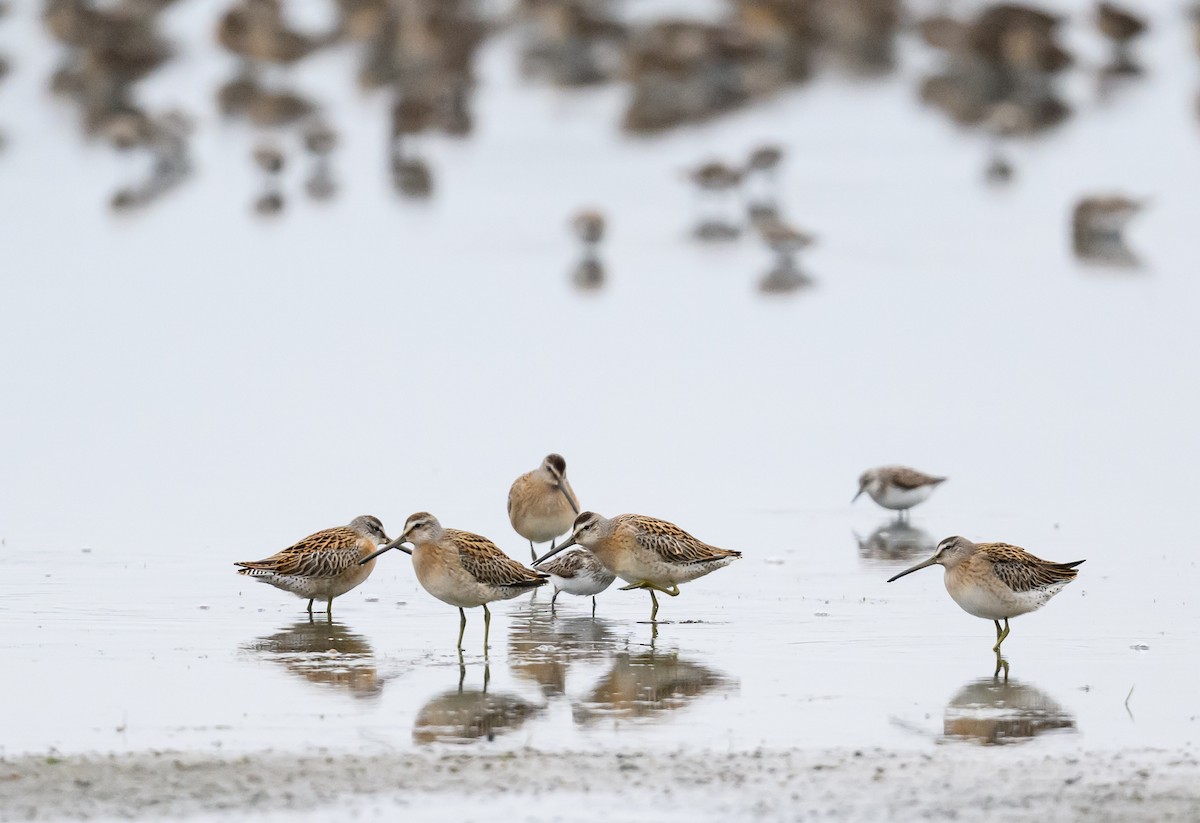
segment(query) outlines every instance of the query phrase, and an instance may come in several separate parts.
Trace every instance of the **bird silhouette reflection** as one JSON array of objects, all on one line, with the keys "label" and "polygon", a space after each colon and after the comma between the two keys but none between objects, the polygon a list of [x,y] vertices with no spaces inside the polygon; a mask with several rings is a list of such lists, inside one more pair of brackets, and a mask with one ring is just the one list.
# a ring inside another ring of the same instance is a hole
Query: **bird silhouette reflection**
[{"label": "bird silhouette reflection", "polygon": [[544,708],[513,694],[489,692],[490,668],[485,664],[483,689],[464,687],[466,670],[460,659],[459,687],[436,695],[422,705],[414,721],[413,742],[424,744],[443,742],[456,743],[469,743],[481,740],[491,741],[498,735],[517,729]]},{"label": "bird silhouette reflection", "polygon": [[682,658],[677,651],[662,652],[651,649],[637,654],[622,652],[615,656],[610,670],[595,686],[585,700],[574,707],[574,717],[577,723],[585,725],[614,720],[655,720],[687,706],[707,694],[734,687],[736,683],[726,675],[711,668]]},{"label": "bird silhouette reflection", "polygon": [[1075,718],[1046,693],[1031,684],[995,677],[969,681],[949,701],[944,714],[943,739],[970,742],[984,745],[999,745],[1025,742],[1039,735],[1054,731],[1075,730]]},{"label": "bird silhouette reflection", "polygon": [[373,650],[366,638],[351,631],[342,623],[307,619],[283,628],[273,634],[259,638],[245,645],[244,649],[263,659],[280,664],[289,672],[311,683],[327,688],[347,691],[357,697],[366,698],[375,697],[382,691],[384,680],[379,674]]}]

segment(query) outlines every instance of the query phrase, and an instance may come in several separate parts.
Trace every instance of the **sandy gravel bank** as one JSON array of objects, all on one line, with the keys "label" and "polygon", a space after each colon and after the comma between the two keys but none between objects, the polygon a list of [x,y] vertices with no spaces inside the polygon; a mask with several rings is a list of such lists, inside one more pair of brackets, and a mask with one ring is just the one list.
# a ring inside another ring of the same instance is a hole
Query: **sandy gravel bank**
[{"label": "sandy gravel bank", "polygon": [[1200,767],[1195,753],[1149,751],[1068,756],[961,747],[941,747],[930,753],[777,751],[730,754],[455,753],[301,756],[269,752],[232,758],[190,753],[0,758],[0,820],[119,818],[156,819],[235,812],[265,814],[274,819],[335,819],[337,812],[358,814],[403,809],[406,818],[573,820],[725,819],[751,813],[762,819],[881,820],[926,819],[968,821],[1064,820],[1123,821],[1200,820]]}]

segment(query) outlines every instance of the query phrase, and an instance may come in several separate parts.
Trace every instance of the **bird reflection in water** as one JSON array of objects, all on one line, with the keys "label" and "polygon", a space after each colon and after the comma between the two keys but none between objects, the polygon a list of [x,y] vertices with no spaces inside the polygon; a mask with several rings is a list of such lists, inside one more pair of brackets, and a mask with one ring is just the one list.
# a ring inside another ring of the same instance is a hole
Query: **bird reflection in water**
[{"label": "bird reflection in water", "polygon": [[537,683],[546,697],[560,696],[565,693],[565,683],[567,670],[573,662],[595,661],[606,658],[616,650],[616,640],[609,621],[588,617],[555,617],[550,606],[532,603],[525,619],[515,618],[510,628],[508,645],[511,670],[519,677]]},{"label": "bird reflection in water", "polygon": [[615,656],[611,670],[597,684],[584,702],[575,706],[574,716],[577,723],[584,725],[611,720],[654,720],[673,710],[683,708],[708,693],[734,687],[737,683],[718,671],[680,658],[677,652],[660,652],[653,650],[636,654],[623,652]]},{"label": "bird reflection in water", "polygon": [[484,665],[484,681],[482,689],[464,688],[466,669],[460,656],[460,672],[458,688],[434,696],[421,707],[414,722],[413,739],[415,743],[469,743],[480,739],[493,740],[496,735],[519,728],[529,719],[539,713],[543,707],[528,702],[517,695],[489,693],[490,668]]},{"label": "bird reflection in water", "polygon": [[378,696],[382,690],[385,679],[379,675],[372,647],[363,636],[352,632],[343,624],[336,622],[303,620],[272,634],[248,643],[244,648],[264,659],[279,663],[292,673],[312,683],[329,688],[348,691],[356,697],[369,698]]},{"label": "bird reflection in water", "polygon": [[860,559],[889,562],[907,561],[916,557],[931,555],[936,545],[936,541],[930,534],[901,520],[891,520],[880,526],[866,538],[855,535],[858,546]]},{"label": "bird reflection in water", "polygon": [[973,742],[983,745],[998,745],[1024,742],[1044,733],[1059,730],[1076,730],[1075,720],[1065,709],[1041,690],[1029,684],[992,677],[969,682],[954,695],[945,709],[943,736],[944,740]]}]

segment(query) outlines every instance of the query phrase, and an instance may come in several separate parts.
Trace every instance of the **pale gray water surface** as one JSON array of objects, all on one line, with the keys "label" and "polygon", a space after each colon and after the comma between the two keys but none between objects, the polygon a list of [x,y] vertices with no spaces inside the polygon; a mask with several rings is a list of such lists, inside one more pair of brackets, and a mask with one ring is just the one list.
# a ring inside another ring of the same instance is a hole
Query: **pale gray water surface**
[{"label": "pale gray water surface", "polygon": [[[1197,69],[1180,18],[1167,10],[1142,47],[1150,74],[1102,106],[1082,71],[1066,84],[1078,114],[1056,132],[1016,151],[1019,178],[1004,192],[982,185],[983,144],[917,103],[915,81],[931,56],[908,42],[897,75],[866,82],[827,72],[807,86],[709,125],[641,141],[617,133],[622,88],[567,94],[520,81],[511,37],[493,38],[480,55],[476,134],[462,142],[428,139],[439,191],[427,206],[395,201],[382,168],[383,99],[349,93],[352,60],[335,52],[300,67],[343,131],[341,198],[321,207],[299,200],[271,225],[252,219],[251,134],[216,122],[208,96],[231,62],[200,42],[144,85],[148,99],[204,111],[195,143],[198,177],[144,215],[119,220],[103,210],[119,159],[83,144],[64,109],[42,97],[54,55],[32,9],[21,6],[0,30],[19,67],[0,91],[10,144],[0,160],[2,434],[0,438],[0,752],[468,746],[611,749],[973,745],[1001,738],[1048,749],[1185,746],[1200,735],[1194,678],[1200,626],[1194,516],[1200,288],[1195,186],[1200,164],[1193,108]],[[563,596],[556,621],[547,614],[548,593],[497,606],[485,697],[480,614],[471,614],[461,694],[455,612],[419,591],[406,556],[385,556],[370,581],[335,604],[335,625],[309,627],[299,599],[233,575],[232,561],[263,557],[312,531],[372,512],[394,533],[415,510],[490,536],[520,560],[528,553],[505,519],[507,484],[551,450],[563,453],[584,506],[610,515],[629,510],[663,517],[746,558],[663,601],[665,624],[652,642],[645,594],[606,592],[593,623],[584,601]],[[1008,690],[990,689],[992,626],[957,609],[933,569],[889,585],[883,581],[906,563],[867,539],[888,517],[867,501],[848,505],[861,469],[901,461],[952,478],[913,518],[932,540],[951,534],[1016,543],[1053,560],[1088,558],[1079,578],[1042,612],[1013,622]],[[738,156],[765,138],[787,145],[786,212],[821,238],[804,262],[816,288],[767,300],[754,289],[771,256],[749,240],[713,250],[686,240],[693,204],[680,170],[711,155]],[[1078,194],[1115,189],[1154,199],[1130,236],[1145,265],[1135,273],[1087,269],[1071,259],[1066,216]],[[593,296],[571,291],[568,215],[588,203],[609,213],[608,287]],[[169,18],[173,32],[208,31],[219,3],[187,3]]]}]

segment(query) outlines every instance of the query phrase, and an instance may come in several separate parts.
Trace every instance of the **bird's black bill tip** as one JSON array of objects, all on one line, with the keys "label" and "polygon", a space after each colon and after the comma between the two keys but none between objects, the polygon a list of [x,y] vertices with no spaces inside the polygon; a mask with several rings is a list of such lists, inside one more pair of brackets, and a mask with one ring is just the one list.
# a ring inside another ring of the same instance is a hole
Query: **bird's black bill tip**
[{"label": "bird's black bill tip", "polygon": [[890,583],[900,578],[912,573],[928,567],[936,563],[936,556],[928,559],[912,567],[900,572],[887,580],[886,582]]},{"label": "bird's black bill tip", "polygon": [[542,563],[566,549],[576,544],[573,538],[570,538],[562,544],[552,549],[540,557],[533,561],[532,565],[536,566]]}]

